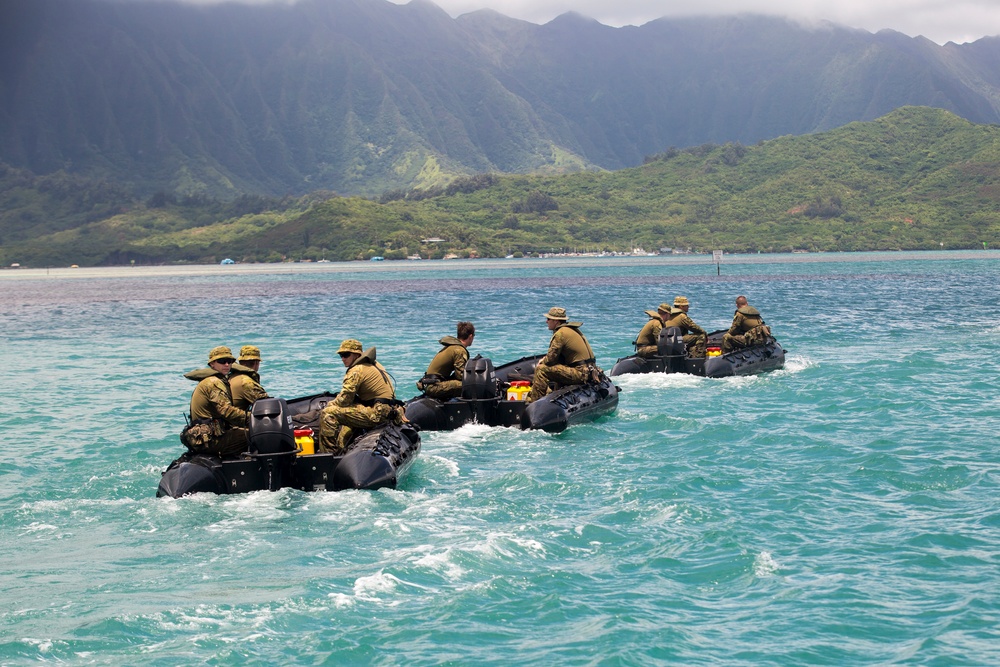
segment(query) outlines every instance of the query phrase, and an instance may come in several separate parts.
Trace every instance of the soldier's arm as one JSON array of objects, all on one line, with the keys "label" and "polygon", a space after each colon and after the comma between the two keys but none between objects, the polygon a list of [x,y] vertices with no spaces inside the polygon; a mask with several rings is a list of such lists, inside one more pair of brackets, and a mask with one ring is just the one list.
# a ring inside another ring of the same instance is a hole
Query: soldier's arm
[{"label": "soldier's arm", "polygon": [[552,337],[549,348],[545,357],[539,362],[548,366],[556,365],[560,357],[560,354],[565,341],[559,330]]},{"label": "soldier's arm", "polygon": [[341,390],[332,404],[342,407],[346,407],[354,404],[356,392],[359,384],[359,373],[348,371],[344,378]]},{"label": "soldier's arm", "polygon": [[734,317],[732,324],[727,333],[730,335],[738,335],[741,331],[742,327],[741,326],[743,319],[743,314],[737,313]]},{"label": "soldier's arm", "polygon": [[223,388],[216,386],[211,389],[209,393],[209,400],[219,417],[234,426],[245,427],[247,424],[248,416],[247,412],[236,407],[231,402],[229,396]]},{"label": "soldier's arm", "polygon": [[463,350],[456,356],[454,363],[454,372],[459,380],[463,379],[465,367],[469,356],[467,351]]},{"label": "soldier's arm", "polygon": [[656,345],[658,341],[659,335],[663,327],[662,321],[658,320],[652,320],[652,324],[650,330],[650,345]]},{"label": "soldier's arm", "polygon": [[264,398],[268,398],[269,396],[261,385],[255,382],[251,382],[247,386],[245,390],[247,400],[251,403]]}]

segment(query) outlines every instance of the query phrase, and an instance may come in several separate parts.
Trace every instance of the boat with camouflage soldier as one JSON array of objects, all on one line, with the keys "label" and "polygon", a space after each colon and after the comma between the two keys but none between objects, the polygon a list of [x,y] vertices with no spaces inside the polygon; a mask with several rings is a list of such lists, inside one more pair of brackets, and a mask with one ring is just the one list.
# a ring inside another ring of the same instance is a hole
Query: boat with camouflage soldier
[{"label": "boat with camouflage soldier", "polygon": [[350,489],[394,488],[413,464],[420,450],[420,436],[414,425],[389,423],[359,434],[343,456],[315,452],[313,439],[320,412],[337,394],[323,393],[287,401],[279,398],[267,398],[256,401],[250,409],[247,451],[236,456],[223,458],[214,455],[187,453],[174,461],[162,475],[156,497],[178,497],[201,492],[228,494],[285,488],[293,488],[305,491],[336,491]]},{"label": "boat with camouflage soldier", "polygon": [[527,356],[494,368],[490,359],[478,355],[466,363],[461,396],[447,400],[439,400],[423,394],[415,397],[406,403],[406,418],[424,431],[453,430],[470,423],[526,429],[538,429],[557,434],[574,424],[592,420],[613,412],[617,408],[619,388],[603,374],[599,382],[566,386],[556,390],[531,403],[525,401],[536,365],[545,355]]},{"label": "boat with camouflage soldier", "polygon": [[712,378],[751,375],[783,368],[785,359],[785,351],[776,339],[768,333],[747,346],[726,352],[722,351],[723,339],[728,330],[720,330],[708,334],[707,352],[705,357],[697,357],[689,355],[681,330],[675,327],[665,327],[660,332],[657,344],[657,354],[650,356],[632,355],[618,359],[610,373],[612,377],[628,374],[655,373],[684,373]]}]

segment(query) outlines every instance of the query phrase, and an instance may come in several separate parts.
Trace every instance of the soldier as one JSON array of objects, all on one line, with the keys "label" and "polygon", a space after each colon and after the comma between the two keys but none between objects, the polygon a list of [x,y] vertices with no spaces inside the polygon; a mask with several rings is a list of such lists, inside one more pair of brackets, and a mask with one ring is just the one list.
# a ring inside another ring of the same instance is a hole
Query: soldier
[{"label": "soldier", "polygon": [[341,343],[338,353],[347,369],[340,392],[322,411],[319,435],[320,450],[342,456],[346,452],[356,429],[370,429],[391,421],[402,423],[401,403],[395,400],[394,386],[384,367],[376,361],[376,351],[374,347],[364,352],[360,340],[348,339]]},{"label": "soldier", "polygon": [[192,393],[190,405],[190,422],[181,434],[181,439],[191,452],[197,454],[208,453],[226,457],[235,455],[247,449],[247,430],[248,412],[234,406],[227,377],[234,360],[230,347],[220,346],[209,351],[208,367],[189,372],[184,376],[199,383]]},{"label": "soldier", "polygon": [[238,363],[232,365],[230,372],[229,381],[234,406],[247,411],[256,400],[269,396],[260,384],[259,370],[261,362],[260,351],[258,347],[251,345],[246,345],[241,348]]},{"label": "soldier", "polygon": [[545,396],[548,391],[550,381],[561,385],[583,384],[590,382],[599,382],[604,373],[597,365],[591,346],[579,329],[581,322],[569,322],[564,308],[553,307],[544,315],[549,330],[553,331],[547,354],[536,366],[531,389],[526,399],[529,403]]},{"label": "soldier", "polygon": [[749,305],[746,297],[741,295],[736,298],[737,309],[730,329],[723,335],[722,344],[723,353],[736,349],[743,348],[762,343],[771,335],[770,329],[765,323],[757,309]]},{"label": "soldier", "polygon": [[644,357],[652,357],[658,355],[658,342],[659,334],[665,320],[669,318],[671,307],[669,304],[661,303],[656,312],[650,310],[644,311],[650,318],[649,321],[645,324],[634,342],[637,356]]},{"label": "soldier", "polygon": [[475,334],[474,325],[470,322],[458,322],[456,336],[445,336],[438,341],[443,347],[431,361],[423,377],[415,385],[428,396],[442,401],[461,395],[465,367],[469,357],[468,347],[472,344]]},{"label": "soldier", "polygon": [[683,296],[677,296],[674,300],[670,319],[664,322],[663,328],[676,327],[681,330],[688,355],[695,358],[705,357],[707,345],[707,332],[695,323],[687,314],[689,307],[689,300]]}]

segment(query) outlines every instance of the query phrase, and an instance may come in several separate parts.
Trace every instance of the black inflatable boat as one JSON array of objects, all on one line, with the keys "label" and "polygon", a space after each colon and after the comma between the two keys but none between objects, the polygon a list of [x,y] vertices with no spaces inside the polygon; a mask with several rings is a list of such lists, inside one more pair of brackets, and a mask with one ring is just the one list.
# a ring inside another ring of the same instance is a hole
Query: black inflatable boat
[{"label": "black inflatable boat", "polygon": [[610,376],[644,373],[683,373],[716,378],[720,377],[750,375],[778,369],[784,367],[785,351],[777,340],[769,336],[764,343],[721,354],[721,341],[725,330],[711,332],[708,339],[708,350],[717,354],[703,358],[690,358],[687,353],[680,330],[674,327],[661,329],[658,341],[658,355],[651,357],[630,356],[619,359],[612,369]]},{"label": "black inflatable boat", "polygon": [[507,387],[513,382],[530,382],[536,364],[544,355],[522,358],[495,368],[490,359],[478,356],[467,362],[463,381],[461,397],[443,401],[423,395],[411,399],[406,406],[406,418],[423,430],[452,430],[469,423],[560,432],[573,424],[594,419],[614,411],[618,403],[618,389],[610,379],[604,376],[599,384],[573,385],[557,390],[529,404],[522,399],[507,400]]},{"label": "black inflatable boat", "polygon": [[200,492],[222,494],[241,493],[290,487],[305,491],[336,491],[350,489],[394,488],[415,460],[420,448],[420,438],[416,428],[410,424],[384,426],[363,433],[344,456],[321,453],[302,455],[295,441],[294,424],[301,418],[314,417],[336,394],[325,393],[291,400],[272,398],[258,400],[251,408],[248,451],[238,458],[224,459],[215,456],[186,454],[178,459],[162,474],[156,497],[177,497]]}]

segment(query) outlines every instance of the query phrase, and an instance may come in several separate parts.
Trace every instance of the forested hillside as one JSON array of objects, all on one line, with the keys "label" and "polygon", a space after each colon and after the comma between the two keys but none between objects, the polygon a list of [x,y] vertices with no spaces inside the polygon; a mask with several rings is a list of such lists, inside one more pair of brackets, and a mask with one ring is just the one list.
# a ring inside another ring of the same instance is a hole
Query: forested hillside
[{"label": "forested hillside", "polygon": [[453,19],[429,1],[398,5],[382,0],[301,0],[291,3],[201,5],[177,2],[122,2],[114,0],[6,0],[0,4],[0,161],[44,177],[57,171],[116,184],[146,198],[160,191],[178,197],[298,196],[317,190],[374,196],[395,188],[430,187],[479,173],[557,173],[638,166],[645,156],[677,147],[756,141],[828,130],[855,120],[872,120],[906,104],[943,108],[974,122],[1000,122],[1000,38],[946,47],[886,30],[877,34],[830,25],[806,27],[776,18],[752,17],[658,20],[639,27],[612,28],[570,13],[541,26],[482,11]]},{"label": "forested hillside", "polygon": [[[0,169],[0,264],[36,265],[216,262],[227,256],[239,261],[342,260],[387,257],[497,256],[566,251],[628,251],[637,246],[650,250],[666,247],[704,251],[722,249],[730,252],[966,248],[1000,245],[1000,126],[977,125],[940,110],[908,106],[872,122],[858,122],[821,134],[773,139],[750,147],[736,142],[668,150],[650,157],[643,166],[616,171],[544,176],[486,174],[460,178],[436,190],[393,191],[376,200],[339,197],[327,192],[279,200],[248,196],[228,203],[159,193],[145,200],[122,201],[121,193],[98,181],[90,187],[65,175],[39,177],[8,167]],[[46,230],[42,222],[54,213],[75,221],[72,228]],[[29,221],[41,235],[27,240],[17,234]]]}]

